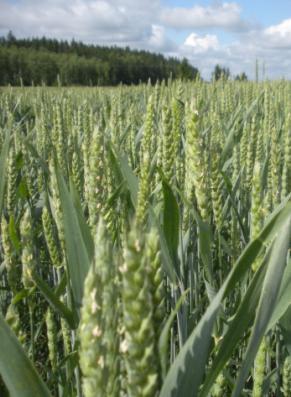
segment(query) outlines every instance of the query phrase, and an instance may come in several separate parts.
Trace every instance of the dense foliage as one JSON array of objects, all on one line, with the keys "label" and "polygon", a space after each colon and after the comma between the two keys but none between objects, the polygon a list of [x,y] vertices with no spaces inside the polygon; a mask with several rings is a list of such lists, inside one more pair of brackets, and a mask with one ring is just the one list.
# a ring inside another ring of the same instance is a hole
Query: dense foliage
[{"label": "dense foliage", "polygon": [[173,58],[166,58],[162,55],[143,51],[132,50],[128,47],[124,48],[89,45],[74,41],[61,41],[45,38],[17,39],[10,33],[6,38],[0,38],[0,85],[40,85],[44,84],[49,86],[61,84],[66,85],[116,85],[120,83],[127,84],[137,84],[141,82],[146,82],[149,78],[154,82],[170,77],[175,78],[195,79],[198,75],[198,69],[190,65],[186,59],[180,60]]},{"label": "dense foliage", "polygon": [[222,80],[214,83],[172,81],[133,87],[103,88],[4,88],[0,94],[0,210],[1,223],[0,308],[0,395],[15,397],[97,397],[159,397],[290,396],[291,384],[291,262],[289,256],[291,224],[291,149],[290,82],[234,82]]}]

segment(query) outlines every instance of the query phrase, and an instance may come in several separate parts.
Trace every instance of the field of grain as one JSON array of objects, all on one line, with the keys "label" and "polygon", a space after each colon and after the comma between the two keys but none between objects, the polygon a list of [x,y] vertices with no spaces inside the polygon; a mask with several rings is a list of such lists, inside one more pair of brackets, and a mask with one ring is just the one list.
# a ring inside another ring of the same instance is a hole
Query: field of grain
[{"label": "field of grain", "polygon": [[271,82],[201,82],[164,81],[155,85],[108,88],[5,88],[0,91],[0,207],[1,214],[0,317],[0,395],[15,397],[188,397],[291,396],[291,262],[289,258],[291,219],[291,84],[285,81]]}]

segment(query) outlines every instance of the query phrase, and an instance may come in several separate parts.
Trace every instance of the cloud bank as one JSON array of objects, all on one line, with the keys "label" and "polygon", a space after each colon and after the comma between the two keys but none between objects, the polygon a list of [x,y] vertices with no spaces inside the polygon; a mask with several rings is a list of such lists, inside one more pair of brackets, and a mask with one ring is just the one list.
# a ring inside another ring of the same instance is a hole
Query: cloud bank
[{"label": "cloud bank", "polygon": [[[197,4],[190,7],[166,7],[158,0],[152,0],[148,2],[141,0],[44,0],[40,2],[35,0],[0,0],[0,34],[5,35],[11,29],[17,37],[44,36],[70,40],[74,38],[89,43],[108,45],[130,46],[134,48],[146,49],[182,58],[187,57],[191,63],[200,69],[204,77],[209,77],[216,63],[229,67],[233,74],[244,71],[250,76],[254,75],[255,62],[256,58],[265,62],[269,78],[287,77],[291,79],[291,19],[286,19],[275,25],[264,27],[242,18],[242,8],[238,3],[234,2],[213,3],[212,5],[204,6]],[[221,32],[228,35],[227,43],[220,36]]]}]

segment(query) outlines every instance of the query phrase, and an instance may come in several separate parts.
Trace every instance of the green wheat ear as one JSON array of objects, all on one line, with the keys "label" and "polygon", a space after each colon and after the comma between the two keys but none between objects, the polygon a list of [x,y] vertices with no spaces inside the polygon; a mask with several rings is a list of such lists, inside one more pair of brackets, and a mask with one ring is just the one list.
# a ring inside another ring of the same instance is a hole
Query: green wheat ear
[{"label": "green wheat ear", "polygon": [[81,202],[82,204],[83,202],[83,184],[82,167],[82,163],[80,158],[80,154],[76,153],[76,151],[73,151],[72,158],[72,178],[75,186],[79,195]]},{"label": "green wheat ear", "polygon": [[58,234],[62,251],[62,253],[66,253],[65,242],[64,224],[63,219],[63,212],[60,197],[58,184],[57,179],[56,170],[54,166],[52,160],[49,164],[50,176],[51,176],[50,180],[50,184],[52,201],[52,205],[55,223],[56,223]]},{"label": "green wheat ear", "polygon": [[[252,196],[251,209],[251,231],[250,229],[251,238],[253,239],[257,238],[261,230],[263,223],[263,217],[262,200],[261,177],[260,165],[256,162],[254,169],[253,181],[252,186],[252,193],[251,198]],[[260,263],[260,258],[257,258],[252,265],[253,272],[257,270]]]},{"label": "green wheat ear", "polygon": [[11,303],[8,308],[6,314],[5,319],[8,324],[11,328],[17,337],[20,342],[20,343],[24,344],[25,340],[25,335],[22,330],[22,326],[20,318],[19,311],[16,306],[12,303]]},{"label": "green wheat ear", "polygon": [[289,112],[285,124],[284,149],[283,171],[282,174],[282,188],[281,199],[285,198],[289,193],[291,189],[291,127],[291,115]]},{"label": "green wheat ear", "polygon": [[152,136],[154,133],[154,114],[153,97],[150,97],[148,102],[144,126],[144,132],[142,141],[141,146],[141,153],[140,178],[138,194],[137,202],[136,215],[137,224],[140,226],[145,225],[147,218],[147,212],[150,194],[150,174],[151,154],[151,150]]},{"label": "green wheat ear", "polygon": [[13,293],[17,293],[19,285],[20,277],[20,271],[19,266],[17,262],[17,257],[14,251],[14,248],[10,238],[9,231],[9,225],[4,216],[3,215],[1,223],[1,229],[2,245],[4,257],[4,261],[7,272],[7,277],[9,286]]},{"label": "green wheat ear", "polygon": [[266,359],[266,355],[267,345],[266,338],[264,337],[261,343],[255,359],[254,368],[254,377],[253,396],[256,397],[262,397],[263,395],[263,383],[265,376]]},{"label": "green wheat ear", "polygon": [[291,357],[289,356],[287,356],[284,361],[282,373],[282,384],[283,382],[282,389],[284,397],[291,397]]},{"label": "green wheat ear", "polygon": [[209,220],[210,214],[210,208],[211,204],[210,193],[208,189],[209,182],[208,177],[208,166],[206,163],[203,150],[203,142],[200,135],[199,122],[199,113],[195,108],[195,104],[193,101],[186,109],[187,124],[186,133],[186,181],[187,185],[186,191],[190,199],[193,197],[193,190],[195,191],[195,195],[197,202],[199,211],[203,220]]},{"label": "green wheat ear", "polygon": [[89,397],[99,395],[105,395],[111,397],[117,396],[119,392],[119,352],[118,319],[119,311],[116,302],[118,302],[117,281],[117,268],[114,267],[112,251],[112,248],[105,223],[102,219],[99,222],[95,242],[95,256],[85,281],[84,292],[79,330],[80,348],[80,364],[83,375],[83,390],[85,397]]},{"label": "green wheat ear", "polygon": [[55,238],[54,233],[54,224],[53,219],[46,205],[43,209],[42,216],[42,221],[44,233],[44,235],[49,252],[52,262],[52,263],[55,267],[59,267],[62,265],[61,256],[59,251],[60,251]]},{"label": "green wheat ear", "polygon": [[225,395],[225,387],[226,381],[224,376],[222,372],[218,375],[218,376],[211,390],[211,397],[224,397]]},{"label": "green wheat ear", "polygon": [[46,319],[46,323],[47,333],[48,344],[49,358],[53,373],[54,372],[55,372],[57,368],[57,328],[56,323],[53,312],[50,308],[48,308],[45,319]]},{"label": "green wheat ear", "polygon": [[97,256],[95,253],[95,258],[90,268],[84,284],[84,292],[82,304],[80,325],[79,326],[80,352],[80,365],[83,375],[83,392],[85,397],[92,397],[98,395],[105,395],[104,373],[105,355],[102,337],[104,330],[102,319],[102,282],[100,274],[100,263],[105,255],[104,248],[103,231],[97,233],[95,247],[100,250]]},{"label": "green wheat ear", "polygon": [[127,376],[127,394],[129,397],[140,396],[154,396],[158,389],[158,378],[157,361],[155,345],[155,330],[153,314],[153,304],[148,273],[146,266],[147,260],[147,256],[145,250],[145,242],[138,229],[134,228],[130,233],[128,237],[127,245],[124,251],[124,263],[121,268],[122,278],[122,293],[123,313],[124,339],[121,344],[121,349],[124,355],[125,364]]},{"label": "green wheat ear", "polygon": [[214,145],[213,149],[211,152],[211,178],[210,176],[211,184],[211,194],[214,217],[217,229],[219,232],[222,228],[223,224],[222,226],[223,218],[222,220],[223,212],[223,189],[222,191],[223,183],[223,179],[220,172],[220,166],[219,161],[220,157],[217,148],[219,142],[215,141],[211,144]]},{"label": "green wheat ear", "polygon": [[174,140],[172,124],[172,117],[170,109],[165,106],[163,109],[162,117],[163,125],[163,155],[162,159],[163,171],[165,176],[170,183],[174,176],[174,163],[175,159],[174,154]]},{"label": "green wheat ear", "polygon": [[8,174],[7,189],[7,209],[10,216],[14,214],[15,210],[16,200],[17,178],[16,157],[14,145],[12,145],[9,154],[8,164],[8,168],[7,172]]},{"label": "green wheat ear", "polygon": [[33,271],[34,273],[36,265],[35,258],[33,237],[32,219],[30,209],[27,209],[25,212],[23,217],[21,221],[20,227],[22,250],[21,258],[22,266],[22,282],[25,288],[29,289],[34,286],[33,275]]},{"label": "green wheat ear", "polygon": [[102,212],[103,206],[103,194],[105,178],[104,177],[104,158],[103,137],[100,128],[95,127],[92,137],[91,148],[89,158],[89,164],[90,172],[89,176],[88,197],[89,223],[92,230],[95,230],[99,217]]}]

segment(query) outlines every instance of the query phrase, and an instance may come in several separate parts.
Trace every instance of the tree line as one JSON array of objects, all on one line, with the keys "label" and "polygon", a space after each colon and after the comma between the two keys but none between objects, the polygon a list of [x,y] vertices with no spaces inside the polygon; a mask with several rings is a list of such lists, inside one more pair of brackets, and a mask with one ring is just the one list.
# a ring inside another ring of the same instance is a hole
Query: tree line
[{"label": "tree line", "polygon": [[137,84],[141,82],[147,82],[150,77],[152,82],[168,78],[195,79],[200,76],[197,68],[190,65],[187,59],[179,60],[175,58],[166,58],[162,55],[142,50],[132,50],[128,47],[123,48],[93,45],[89,45],[73,40],[69,42],[46,38],[34,38],[18,39],[10,32],[6,37],[0,37],[0,85],[23,85],[27,86],[44,84],[48,86],[59,85],[116,85],[121,83],[126,84]]},{"label": "tree line", "polygon": [[[212,80],[216,81],[221,80],[229,80],[231,76],[230,69],[226,67],[221,66],[217,64],[214,69],[211,76],[212,76]],[[234,78],[235,81],[244,81],[248,80],[248,78],[245,72],[243,72],[234,76]]]}]

